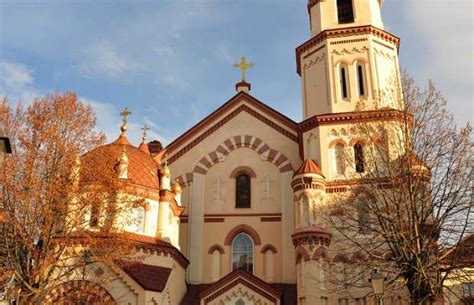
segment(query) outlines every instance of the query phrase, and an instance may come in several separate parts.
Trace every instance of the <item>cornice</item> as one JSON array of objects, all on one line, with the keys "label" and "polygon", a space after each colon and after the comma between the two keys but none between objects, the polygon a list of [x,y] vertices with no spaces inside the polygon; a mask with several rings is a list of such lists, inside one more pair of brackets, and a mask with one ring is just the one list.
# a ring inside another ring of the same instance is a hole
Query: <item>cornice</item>
[{"label": "cornice", "polygon": [[[297,72],[301,76],[301,54],[305,52],[314,46],[325,40],[330,38],[341,37],[370,34],[374,35],[379,38],[388,42],[395,44],[398,50],[400,43],[400,38],[380,29],[370,25],[362,26],[351,27],[336,29],[327,30],[323,31],[315,36],[296,48]],[[317,4],[318,0],[314,0]]]},{"label": "cornice", "polygon": [[407,118],[407,117],[411,120],[413,116],[406,112],[394,109],[384,109],[380,110],[358,111],[351,112],[328,114],[316,115],[305,120],[301,122],[298,126],[298,132],[305,132],[319,126],[346,123],[359,123],[371,121],[376,120],[402,120]]}]

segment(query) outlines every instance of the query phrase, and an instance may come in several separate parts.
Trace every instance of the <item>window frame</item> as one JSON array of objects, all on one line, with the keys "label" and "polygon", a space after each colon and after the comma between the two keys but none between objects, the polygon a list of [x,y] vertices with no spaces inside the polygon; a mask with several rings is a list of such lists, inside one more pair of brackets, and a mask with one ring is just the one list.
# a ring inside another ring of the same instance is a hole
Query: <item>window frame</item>
[{"label": "window frame", "polygon": [[[245,172],[239,172],[235,177],[235,208],[238,209],[246,209],[251,208],[252,204],[251,205],[252,199],[252,180],[251,182],[252,176]],[[239,203],[240,196],[239,193],[240,188],[239,187],[239,178],[242,177],[246,177],[247,180],[248,178],[248,193],[249,197],[248,199],[248,203],[243,204]]]},{"label": "window frame", "polygon": [[234,269],[233,263],[234,253],[234,243],[239,236],[243,235],[247,237],[250,241],[252,246],[252,271],[250,272],[247,270],[244,271],[254,274],[255,270],[255,243],[251,236],[248,234],[244,232],[239,232],[241,233],[236,234],[233,239],[230,246],[230,268],[231,272],[235,271],[235,270],[242,269],[242,267],[240,267],[236,269]]}]

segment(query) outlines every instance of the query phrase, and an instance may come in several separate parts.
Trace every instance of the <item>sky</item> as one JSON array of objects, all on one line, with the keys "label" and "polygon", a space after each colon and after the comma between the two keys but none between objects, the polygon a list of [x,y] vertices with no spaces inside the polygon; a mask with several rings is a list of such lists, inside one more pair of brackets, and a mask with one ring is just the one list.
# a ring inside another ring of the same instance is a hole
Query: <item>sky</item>
[{"label": "sky", "polygon": [[[231,66],[244,54],[256,65],[248,73],[247,79],[252,85],[252,95],[296,121],[300,121],[302,116],[300,79],[296,72],[295,48],[310,38],[306,0],[163,0],[147,1],[77,0],[21,1],[0,0],[0,96],[8,96],[10,103],[29,103],[34,97],[57,91],[75,91],[81,100],[94,106],[98,119],[98,128],[106,133],[109,140],[113,140],[119,135],[120,111],[127,106],[133,114],[129,117],[129,137],[135,145],[140,144],[142,124],[150,125],[148,140],[158,139],[166,145],[236,94],[234,84],[240,80],[240,73]],[[431,79],[447,98],[449,108],[460,125],[473,121],[473,21],[474,5],[472,0],[384,0],[382,10],[385,29],[401,38],[400,59],[401,67],[407,69],[422,87]]]}]

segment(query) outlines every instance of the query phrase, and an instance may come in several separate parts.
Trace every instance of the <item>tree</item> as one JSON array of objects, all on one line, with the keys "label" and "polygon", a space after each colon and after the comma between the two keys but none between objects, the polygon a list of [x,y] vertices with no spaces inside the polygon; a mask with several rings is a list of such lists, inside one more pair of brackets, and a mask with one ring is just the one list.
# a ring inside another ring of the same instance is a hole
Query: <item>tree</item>
[{"label": "tree", "polygon": [[[91,107],[80,102],[74,93],[55,93],[36,100],[27,107],[20,105],[13,109],[6,99],[0,102],[0,123],[12,141],[13,154],[7,157],[0,171],[0,199],[2,215],[0,246],[0,273],[4,275],[5,295],[11,300],[15,300],[21,304],[41,302],[48,290],[69,279],[95,276],[99,278],[102,274],[100,267],[131,257],[132,247],[122,237],[121,230],[130,220],[122,216],[120,223],[116,222],[117,215],[127,215],[127,211],[141,204],[140,200],[127,196],[121,192],[122,184],[115,169],[108,165],[117,163],[117,156],[105,154],[85,154],[104,142],[104,135],[94,131],[96,121]],[[90,272],[95,265],[94,272]]]},{"label": "tree", "polygon": [[[407,290],[412,304],[430,304],[442,300],[447,280],[469,276],[464,271],[473,266],[473,260],[468,261],[460,258],[467,253],[461,249],[462,242],[474,232],[472,206],[472,157],[471,126],[457,127],[453,117],[447,109],[447,101],[431,81],[424,90],[416,86],[414,80],[404,72],[401,79],[404,100],[398,100],[398,107],[378,107],[377,111],[392,114],[380,120],[353,124],[350,129],[353,144],[345,150],[344,159],[337,161],[348,166],[344,177],[353,183],[346,183],[346,191],[335,196],[332,204],[328,204],[325,219],[336,232],[332,242],[338,244],[341,251],[358,259],[352,260],[353,276],[344,279],[346,286],[366,285],[372,267],[382,268],[388,278],[387,285],[391,286],[391,291],[400,291],[400,287]],[[362,103],[359,110],[367,110]],[[360,277],[366,278],[361,285]],[[367,267],[365,271],[360,266]]]}]

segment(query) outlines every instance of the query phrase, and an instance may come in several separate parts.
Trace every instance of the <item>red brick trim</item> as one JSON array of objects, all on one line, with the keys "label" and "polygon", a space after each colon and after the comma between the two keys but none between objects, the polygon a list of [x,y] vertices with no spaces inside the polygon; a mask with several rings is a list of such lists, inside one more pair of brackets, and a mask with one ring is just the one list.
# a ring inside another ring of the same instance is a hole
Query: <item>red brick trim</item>
[{"label": "red brick trim", "polygon": [[[223,161],[225,157],[235,150],[241,148],[247,148],[252,150],[259,154],[262,160],[265,160],[275,165],[281,173],[294,170],[288,158],[282,153],[272,148],[261,139],[257,137],[248,135],[236,135],[225,140],[213,151],[202,157],[192,172],[205,175],[212,166]],[[257,176],[254,171],[247,167],[249,172],[253,173],[253,178]],[[180,182],[184,179],[183,175],[178,178]],[[186,177],[190,176],[186,173]]]},{"label": "red brick trim", "polygon": [[281,221],[281,217],[261,217],[260,220],[262,222],[279,222]]},{"label": "red brick trim", "polygon": [[295,252],[296,264],[300,263],[302,259],[306,261],[310,260],[310,257],[307,251],[303,246],[299,245],[300,246],[296,247]]},{"label": "red brick trim", "polygon": [[271,251],[274,254],[278,253],[277,248],[270,244],[266,244],[268,245],[263,246],[261,250],[262,255],[263,254],[267,252],[267,251]]},{"label": "red brick trim", "polygon": [[220,252],[220,254],[225,254],[224,248],[221,246],[217,244],[215,244],[209,248],[208,254],[213,254],[216,250]]},{"label": "red brick trim", "polygon": [[[299,137],[280,126],[283,125],[296,132],[297,123],[248,94],[243,92],[239,92],[227,102],[176,139],[165,148],[170,156],[168,159],[169,164],[171,164],[225,124],[241,112],[244,111],[271,127],[297,143]],[[248,106],[243,104],[231,112],[218,122],[217,119],[225,114],[224,113],[244,101],[248,101],[261,112],[258,112]],[[191,140],[192,137],[194,139],[178,151],[175,151],[186,142]],[[261,113],[263,113],[272,119],[269,119]]]},{"label": "red brick trim", "polygon": [[255,230],[251,227],[247,225],[242,224],[233,228],[227,235],[224,242],[224,245],[229,246],[231,245],[234,238],[240,233],[245,233],[249,235],[252,238],[254,245],[261,245],[261,240],[259,235],[256,230]]},{"label": "red brick trim", "polygon": [[81,300],[88,304],[95,304],[116,305],[117,303],[106,289],[98,284],[89,281],[81,280],[75,280],[73,281],[69,281],[58,285],[51,289],[49,293],[45,296],[44,304],[49,305],[57,304],[68,300],[68,297],[73,298],[69,301],[75,300],[76,301]]},{"label": "red brick trim", "polygon": [[204,218],[204,222],[207,223],[220,223],[224,222],[224,218]]},{"label": "red brick trim", "polygon": [[383,40],[394,44],[398,50],[400,43],[400,38],[397,37],[385,31],[370,25],[366,26],[361,26],[351,27],[336,29],[327,30],[323,31],[296,48],[297,72],[301,76],[301,54],[305,52],[314,46],[325,40],[330,38],[350,36],[357,35],[361,35],[372,34],[378,37]]},{"label": "red brick trim", "polygon": [[251,168],[247,166],[238,166],[240,167],[235,168],[230,175],[230,178],[234,179],[235,178],[239,175],[243,173],[247,174],[250,178],[256,178],[257,176],[254,170]]},{"label": "red brick trim", "polygon": [[323,259],[327,259],[329,258],[329,254],[327,248],[322,246],[321,246],[317,248],[313,256],[313,259],[316,260]]}]

